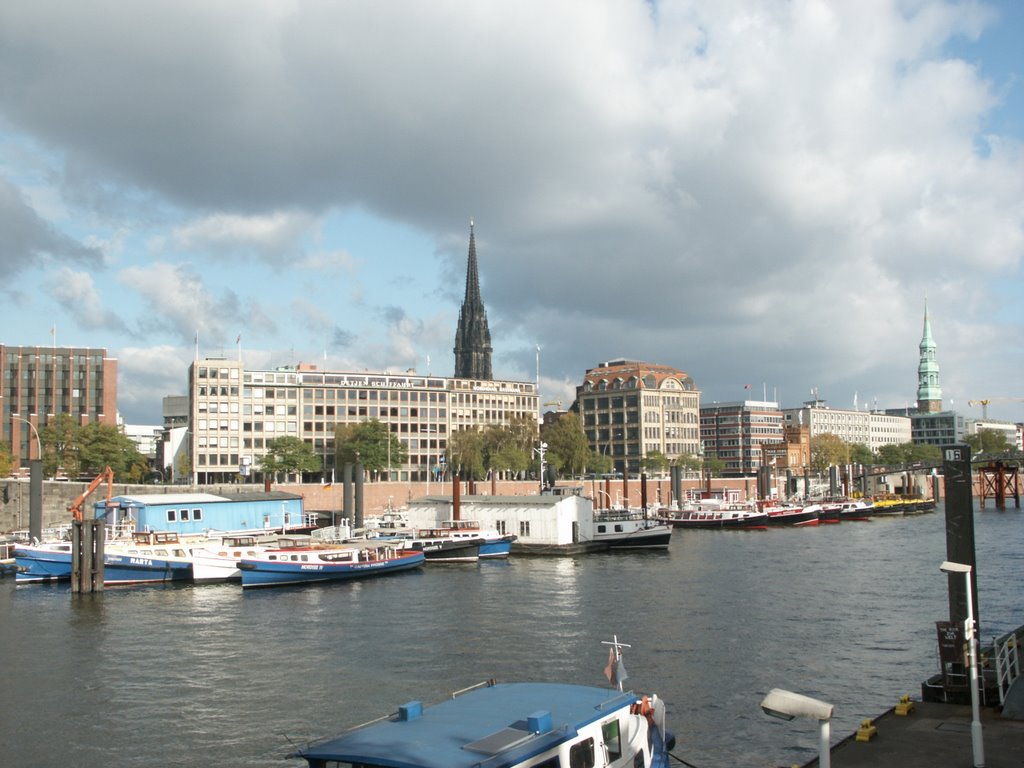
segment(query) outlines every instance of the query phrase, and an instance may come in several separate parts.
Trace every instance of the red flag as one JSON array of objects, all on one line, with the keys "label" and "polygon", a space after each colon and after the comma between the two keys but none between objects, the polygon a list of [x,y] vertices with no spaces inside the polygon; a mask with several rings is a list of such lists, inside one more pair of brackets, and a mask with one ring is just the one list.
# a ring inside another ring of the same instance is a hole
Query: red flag
[{"label": "red flag", "polygon": [[608,662],[604,670],[604,674],[610,683],[615,683],[615,666],[616,660],[614,648],[609,648],[609,657]]}]

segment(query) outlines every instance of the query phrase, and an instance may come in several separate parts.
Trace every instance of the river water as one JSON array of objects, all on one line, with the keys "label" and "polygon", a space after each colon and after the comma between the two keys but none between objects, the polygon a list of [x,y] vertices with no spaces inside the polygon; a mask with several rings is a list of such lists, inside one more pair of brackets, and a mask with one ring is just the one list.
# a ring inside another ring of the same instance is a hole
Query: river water
[{"label": "river water", "polygon": [[[938,671],[934,622],[947,618],[944,521],[942,505],[934,515],[761,532],[675,531],[669,552],[548,558],[519,557],[474,565],[430,565],[418,571],[354,583],[244,592],[236,585],[122,588],[73,599],[67,587],[0,584],[0,643],[3,705],[0,711],[0,763],[11,766],[296,766],[304,763],[286,758],[292,747],[385,714],[411,699],[434,703],[453,690],[490,678],[502,681],[547,680],[601,685],[611,636],[632,645],[623,657],[632,690],[658,693],[666,702],[677,755],[698,768],[800,764],[816,755],[817,728],[809,721],[784,722],[763,716],[758,702],[773,686],[793,690],[834,703],[833,742],[853,732],[863,718],[880,714],[906,693],[918,699],[921,681]],[[1024,512],[987,510],[975,514],[982,635],[987,641],[1023,622],[1021,596],[1024,592]]]}]

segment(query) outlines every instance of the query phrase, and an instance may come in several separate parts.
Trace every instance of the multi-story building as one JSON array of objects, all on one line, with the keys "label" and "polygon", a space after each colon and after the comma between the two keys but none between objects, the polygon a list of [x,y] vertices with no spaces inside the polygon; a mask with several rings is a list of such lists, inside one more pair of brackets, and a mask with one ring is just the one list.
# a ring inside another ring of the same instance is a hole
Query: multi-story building
[{"label": "multi-story building", "polygon": [[830,433],[849,443],[862,444],[874,451],[886,444],[902,444],[912,441],[911,417],[880,412],[838,409],[829,408],[824,400],[815,399],[805,402],[801,408],[783,409],[784,426],[807,425],[812,438],[822,434]]},{"label": "multi-story building", "polygon": [[669,459],[698,455],[700,451],[700,431],[699,420],[700,394],[691,376],[672,367],[636,361],[617,360],[603,363],[586,371],[583,383],[577,387],[574,408],[579,414],[591,449],[597,453],[611,457],[617,472],[635,475],[641,471],[641,462],[648,454],[657,451]]},{"label": "multi-story building", "polygon": [[95,423],[117,426],[117,361],[101,348],[18,346],[0,346],[0,368],[3,378],[0,384],[0,440],[10,445],[15,466],[26,467],[31,459],[40,458],[39,431],[59,415],[70,415],[79,426]]},{"label": "multi-story building", "polygon": [[940,447],[954,445],[963,443],[964,438],[968,433],[969,419],[955,411],[942,411],[929,413],[916,413],[911,416],[912,424],[912,439],[914,443],[935,445]]},{"label": "multi-story building", "polygon": [[746,400],[729,402],[714,403],[700,407],[700,434],[705,457],[715,457],[724,462],[723,475],[732,477],[756,475],[763,462],[762,445],[770,443],[781,443],[783,439],[783,415],[776,402]]},{"label": "multi-story building", "polygon": [[534,382],[458,379],[409,373],[401,375],[324,371],[307,364],[270,370],[248,370],[240,360],[208,359],[194,362],[189,371],[191,470],[195,483],[235,482],[257,469],[271,439],[284,436],[298,437],[310,444],[323,461],[323,477],[330,478],[335,468],[335,426],[376,419],[386,424],[407,449],[408,459],[390,469],[390,478],[401,481],[427,481],[429,472],[442,464],[449,436],[457,430],[509,424],[513,418],[527,417],[537,422],[538,398]]}]

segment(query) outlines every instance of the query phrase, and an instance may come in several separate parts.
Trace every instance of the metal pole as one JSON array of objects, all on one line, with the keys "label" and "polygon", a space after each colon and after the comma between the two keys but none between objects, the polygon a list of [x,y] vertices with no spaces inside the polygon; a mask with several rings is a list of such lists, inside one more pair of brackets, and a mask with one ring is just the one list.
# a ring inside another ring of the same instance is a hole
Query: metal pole
[{"label": "metal pole", "polygon": [[966,584],[967,606],[967,617],[965,629],[965,633],[968,637],[972,714],[971,732],[974,768],[984,768],[985,764],[982,726],[980,720],[978,660],[978,647],[977,634],[974,624],[974,616],[971,577],[973,568],[964,572]]},{"label": "metal pole", "polygon": [[830,720],[821,720],[819,731],[819,768],[830,768]]}]

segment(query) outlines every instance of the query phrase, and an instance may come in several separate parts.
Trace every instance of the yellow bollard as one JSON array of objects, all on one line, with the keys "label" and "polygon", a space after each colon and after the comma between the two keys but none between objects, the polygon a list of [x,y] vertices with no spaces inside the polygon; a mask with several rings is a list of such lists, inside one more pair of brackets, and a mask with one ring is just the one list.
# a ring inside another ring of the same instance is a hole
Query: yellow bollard
[{"label": "yellow bollard", "polygon": [[898,716],[907,716],[913,711],[915,706],[913,702],[910,701],[910,696],[905,695],[900,698],[899,702],[894,709],[894,714]]},{"label": "yellow bollard", "polygon": [[866,742],[877,735],[877,729],[874,725],[871,719],[866,719],[862,721],[860,728],[857,729],[855,740],[859,742]]}]

